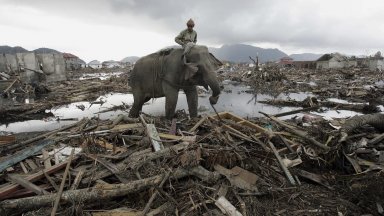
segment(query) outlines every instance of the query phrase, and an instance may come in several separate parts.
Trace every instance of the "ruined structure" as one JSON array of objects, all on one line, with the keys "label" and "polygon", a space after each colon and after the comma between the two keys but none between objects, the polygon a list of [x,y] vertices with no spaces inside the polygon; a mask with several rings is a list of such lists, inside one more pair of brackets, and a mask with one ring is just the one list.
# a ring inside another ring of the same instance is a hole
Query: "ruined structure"
[{"label": "ruined structure", "polygon": [[78,57],[70,53],[63,53],[63,55],[65,63],[65,69],[68,71],[72,71],[81,69],[86,67],[86,63]]},{"label": "ruined structure", "polygon": [[19,75],[22,82],[29,83],[34,83],[44,81],[50,82],[66,80],[67,78],[66,76],[64,59],[62,54],[53,53],[37,54],[33,52],[23,52],[25,53],[7,54],[0,54],[0,72],[4,72],[10,74]]},{"label": "ruined structure", "polygon": [[348,67],[357,66],[357,62],[356,59],[350,58],[347,57],[338,53],[332,53],[330,54],[325,54],[319,58],[316,62],[316,69],[323,69],[340,68],[344,68]]}]

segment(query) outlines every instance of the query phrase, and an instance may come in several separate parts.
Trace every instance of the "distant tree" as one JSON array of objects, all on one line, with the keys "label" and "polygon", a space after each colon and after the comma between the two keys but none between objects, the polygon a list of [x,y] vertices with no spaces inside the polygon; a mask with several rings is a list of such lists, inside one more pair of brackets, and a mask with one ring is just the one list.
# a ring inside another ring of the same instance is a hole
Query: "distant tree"
[{"label": "distant tree", "polygon": [[381,52],[380,51],[376,52],[376,54],[374,56],[374,57],[379,58],[383,57],[382,56]]}]

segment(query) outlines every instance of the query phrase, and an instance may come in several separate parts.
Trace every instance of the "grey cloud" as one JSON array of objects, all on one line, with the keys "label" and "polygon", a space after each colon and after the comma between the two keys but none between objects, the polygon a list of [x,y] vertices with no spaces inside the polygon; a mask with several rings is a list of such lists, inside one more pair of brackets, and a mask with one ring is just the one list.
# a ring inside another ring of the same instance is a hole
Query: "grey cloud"
[{"label": "grey cloud", "polygon": [[69,14],[80,19],[122,26],[134,25],[164,33],[176,35],[185,25],[186,20],[190,18],[195,19],[199,39],[213,44],[242,43],[273,43],[288,46],[302,48],[327,47],[333,48],[352,49],[376,48],[384,47],[384,43],[382,39],[384,27],[380,20],[384,20],[384,14],[380,12],[378,8],[382,8],[383,4],[380,0],[372,0],[369,4],[361,0],[341,0],[337,1],[327,0],[310,0],[306,1],[298,0],[285,1],[279,0],[241,0],[235,1],[231,0],[213,1],[200,0],[188,1],[166,0],[89,0],[81,1],[69,0],[65,1],[21,0],[7,0],[6,3],[11,4],[27,5],[43,10],[48,10],[65,16]]}]

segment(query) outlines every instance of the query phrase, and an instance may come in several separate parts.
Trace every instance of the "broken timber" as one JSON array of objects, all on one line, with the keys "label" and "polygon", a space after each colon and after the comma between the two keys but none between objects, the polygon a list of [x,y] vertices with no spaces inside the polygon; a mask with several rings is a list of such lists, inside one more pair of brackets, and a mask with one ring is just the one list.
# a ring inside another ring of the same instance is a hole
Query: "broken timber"
[{"label": "broken timber", "polygon": [[[166,174],[162,174],[151,177],[130,182],[126,184],[113,184],[103,185],[98,187],[88,188],[77,190],[71,190],[63,192],[60,202],[62,204],[70,202],[82,202],[86,203],[108,199],[126,195],[126,194],[140,191],[149,187],[159,185],[164,178]],[[35,209],[51,205],[51,204],[57,196],[57,194],[45,195],[11,200],[7,200],[0,202],[0,207],[1,211],[0,214],[6,214],[16,210],[25,212],[31,209]],[[170,175],[170,179],[179,179],[191,175],[195,175],[200,178],[203,177],[213,182],[217,179],[213,173],[208,171],[201,167],[195,167],[190,169],[177,169]]]}]

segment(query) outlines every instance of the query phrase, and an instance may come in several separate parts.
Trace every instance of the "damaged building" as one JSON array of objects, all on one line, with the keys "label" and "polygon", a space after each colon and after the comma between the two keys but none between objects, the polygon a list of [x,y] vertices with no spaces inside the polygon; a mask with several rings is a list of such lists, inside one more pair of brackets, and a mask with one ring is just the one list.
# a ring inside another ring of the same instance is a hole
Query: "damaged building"
[{"label": "damaged building", "polygon": [[70,53],[63,53],[63,55],[65,63],[65,67],[67,71],[72,71],[81,69],[86,67],[86,63],[77,56]]},{"label": "damaged building", "polygon": [[0,72],[10,75],[16,75],[20,77],[20,81],[27,83],[33,83],[45,81],[50,82],[66,80],[67,79],[66,75],[65,64],[64,59],[62,54],[58,53],[51,53],[37,54],[33,52],[23,52],[25,53],[7,54],[0,54]]},{"label": "damaged building", "polygon": [[357,66],[357,61],[355,60],[357,59],[349,58],[346,56],[342,55],[339,53],[333,53],[329,54],[325,54],[319,58],[316,62],[316,69],[328,69],[345,68],[350,67]]},{"label": "damaged building", "polygon": [[384,68],[384,58],[381,56],[373,56],[375,57],[370,57],[368,62],[368,66],[371,71],[376,70],[380,70],[381,72]]}]

